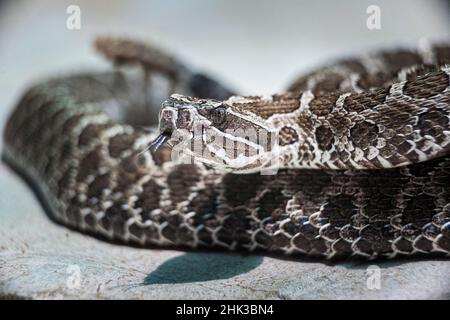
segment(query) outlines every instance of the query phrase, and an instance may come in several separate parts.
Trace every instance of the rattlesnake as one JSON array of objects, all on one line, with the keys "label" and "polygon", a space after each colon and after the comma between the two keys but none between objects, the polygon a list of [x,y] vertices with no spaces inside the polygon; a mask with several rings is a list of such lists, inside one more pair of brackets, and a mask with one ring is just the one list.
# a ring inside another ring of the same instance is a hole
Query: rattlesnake
[{"label": "rattlesnake", "polygon": [[[103,38],[97,42],[98,49],[123,69],[110,72],[84,74],[52,79],[33,86],[22,98],[8,120],[5,132],[3,156],[7,163],[31,182],[55,220],[75,229],[124,243],[150,247],[219,248],[230,250],[266,251],[289,254],[333,258],[356,256],[371,258],[404,255],[450,255],[450,94],[449,79],[450,45],[438,45],[413,49],[385,51],[358,58],[341,60],[296,80],[285,93],[268,96],[228,97],[231,92],[212,79],[192,72],[181,63],[162,52],[133,41]],[[141,106],[154,104],[156,94],[151,79],[155,71],[170,81],[162,95],[174,91],[193,96],[172,95],[164,104],[159,114],[160,132],[140,127],[158,115]],[[179,163],[170,160],[171,147],[165,144],[157,148],[173,132],[182,132],[181,137],[188,138],[185,151],[189,151],[189,142],[195,142],[213,153],[187,152],[187,159],[195,159],[194,163]],[[272,134],[270,147],[240,139],[246,148],[240,159],[248,159],[253,149],[258,151],[256,158],[244,164],[237,160],[236,144],[230,143],[238,138],[227,129],[252,129],[259,133]],[[139,65],[145,77],[129,71],[132,65]],[[201,124],[201,135],[192,135],[194,128]],[[271,174],[260,174],[266,169],[279,169]]]}]

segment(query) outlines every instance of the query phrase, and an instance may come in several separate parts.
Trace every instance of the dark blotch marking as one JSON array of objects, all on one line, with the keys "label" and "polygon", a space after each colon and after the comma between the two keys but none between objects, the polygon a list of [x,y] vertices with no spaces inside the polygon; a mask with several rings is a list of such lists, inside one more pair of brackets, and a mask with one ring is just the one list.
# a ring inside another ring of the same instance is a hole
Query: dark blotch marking
[{"label": "dark blotch marking", "polygon": [[360,94],[356,95],[356,94],[349,95],[345,100],[344,107],[347,111],[352,112],[360,112],[366,109],[372,109],[376,106],[384,103],[386,96],[389,91],[383,88]]},{"label": "dark blotch marking", "polygon": [[82,181],[90,174],[97,174],[102,162],[103,157],[101,153],[100,148],[96,148],[85,156],[81,161],[80,163],[79,170],[77,177],[77,181]]},{"label": "dark blotch marking", "polygon": [[[249,200],[256,196],[257,188],[253,188],[249,187],[242,188],[242,186],[257,186],[261,184],[262,176],[258,174],[240,175],[232,174],[228,174],[223,178],[223,182],[225,189],[225,196],[229,204],[232,206],[244,205]],[[236,191],[239,190],[239,192]]]},{"label": "dark blotch marking", "polygon": [[142,192],[139,197],[134,206],[136,208],[142,208],[142,219],[144,222],[151,219],[150,214],[152,210],[159,208],[159,203],[161,192],[161,187],[156,184],[153,180],[146,182],[142,187]]},{"label": "dark blotch marking", "polygon": [[444,72],[438,72],[440,73],[426,75],[417,79],[413,82],[407,82],[404,87],[403,92],[406,95],[415,98],[428,98],[441,93],[449,86],[449,76]]},{"label": "dark blotch marking", "polygon": [[422,63],[422,59],[420,55],[415,52],[407,50],[400,50],[395,52],[387,52],[382,55],[382,59],[383,58],[388,67],[388,70],[392,70],[393,75],[398,72],[402,69],[414,65],[418,65]]},{"label": "dark blotch marking", "polygon": [[94,140],[99,139],[99,136],[101,132],[111,126],[112,125],[106,124],[88,124],[82,131],[79,137],[78,142],[79,146],[83,146],[87,145],[93,141]]},{"label": "dark blotch marking", "polygon": [[362,121],[355,124],[350,130],[350,135],[352,139],[354,146],[359,148],[365,151],[369,146],[374,145],[376,140],[378,136],[378,129],[377,125],[366,121]]},{"label": "dark blotch marking", "polygon": [[402,220],[404,224],[413,223],[416,227],[421,228],[425,224],[430,221],[434,213],[433,210],[436,206],[434,202],[436,197],[430,195],[424,194],[412,195],[414,196],[409,197],[408,201],[403,213],[403,218]]},{"label": "dark blotch marking", "polygon": [[284,127],[280,129],[278,138],[279,140],[279,145],[283,146],[286,145],[292,144],[298,141],[299,137],[295,129],[294,129],[290,127]]},{"label": "dark blotch marking", "polygon": [[94,181],[90,184],[88,188],[87,195],[90,199],[90,197],[95,197],[99,199],[101,198],[103,190],[110,187],[111,183],[111,174],[109,173],[104,173],[106,174],[99,175],[96,177]]},{"label": "dark blotch marking", "polygon": [[168,175],[167,182],[169,186],[170,190],[170,195],[171,199],[174,204],[187,199],[188,195],[192,192],[191,189],[198,181],[199,178],[196,165],[183,164],[178,166]]},{"label": "dark blotch marking", "polygon": [[315,132],[316,139],[321,150],[329,150],[332,148],[334,137],[333,133],[330,128],[327,127],[323,125],[319,127],[318,127]]},{"label": "dark blotch marking", "polygon": [[109,148],[108,146],[110,156],[114,158],[118,158],[123,151],[130,148],[138,137],[138,135],[136,134],[120,134],[113,137],[109,140]]},{"label": "dark blotch marking", "polygon": [[341,93],[332,93],[330,94],[325,94],[318,96],[309,103],[309,107],[311,112],[316,115],[319,116],[325,116],[331,113],[335,106],[335,104]]},{"label": "dark blotch marking", "polygon": [[353,197],[342,194],[334,197],[329,198],[327,203],[323,209],[323,217],[328,219],[332,225],[337,227],[341,227],[351,222],[350,219],[354,214],[358,212],[358,208],[352,203]]}]

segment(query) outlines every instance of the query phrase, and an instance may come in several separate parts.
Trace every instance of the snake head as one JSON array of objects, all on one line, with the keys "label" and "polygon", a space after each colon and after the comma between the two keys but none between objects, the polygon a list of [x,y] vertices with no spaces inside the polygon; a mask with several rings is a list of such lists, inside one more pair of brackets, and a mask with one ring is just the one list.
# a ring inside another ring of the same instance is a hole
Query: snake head
[{"label": "snake head", "polygon": [[272,158],[272,146],[271,141],[276,141],[271,136],[270,128],[265,127],[263,121],[259,122],[233,109],[233,105],[225,101],[219,101],[211,99],[199,99],[175,94],[163,103],[159,117],[159,128],[161,135],[171,136],[170,142],[173,147],[172,152],[172,161],[181,158],[185,161],[199,161],[215,168],[238,173],[247,173],[260,171]]}]

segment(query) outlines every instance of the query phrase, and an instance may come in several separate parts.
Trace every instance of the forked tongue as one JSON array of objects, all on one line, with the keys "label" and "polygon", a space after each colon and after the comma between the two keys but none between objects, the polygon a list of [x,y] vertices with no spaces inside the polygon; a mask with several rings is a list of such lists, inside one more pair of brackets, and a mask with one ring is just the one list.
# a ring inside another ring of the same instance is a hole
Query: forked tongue
[{"label": "forked tongue", "polygon": [[167,142],[170,138],[171,134],[167,132],[163,132],[149,145],[149,149],[152,155],[156,155],[155,154],[161,146]]}]

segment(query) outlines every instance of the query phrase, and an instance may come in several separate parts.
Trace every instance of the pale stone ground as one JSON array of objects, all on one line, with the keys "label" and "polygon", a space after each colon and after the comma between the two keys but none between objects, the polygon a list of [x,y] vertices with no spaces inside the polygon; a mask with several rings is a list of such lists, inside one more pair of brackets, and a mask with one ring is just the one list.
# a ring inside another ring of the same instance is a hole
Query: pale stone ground
[{"label": "pale stone ground", "polygon": [[[348,1],[344,4],[335,2],[313,6],[297,1],[285,1],[282,6],[266,1],[243,1],[230,6],[228,1],[151,2],[139,1],[129,7],[123,1],[108,1],[108,9],[91,1],[45,1],[7,2],[0,6],[0,130],[9,111],[29,81],[57,72],[106,66],[89,50],[89,42],[96,34],[107,33],[135,35],[157,41],[198,66],[213,72],[246,93],[269,93],[281,89],[298,72],[337,54],[396,43],[413,43],[420,37],[449,38],[448,10],[439,1]],[[368,262],[349,262],[335,264],[313,261],[297,261],[258,255],[241,256],[224,253],[193,253],[171,250],[146,250],[113,245],[68,230],[50,221],[26,185],[4,166],[0,164],[0,297],[65,299],[72,298],[137,298],[158,299],[197,298],[210,299],[233,298],[258,299],[359,299],[398,298],[450,299],[450,260]],[[65,30],[66,6],[73,3],[81,5],[83,26],[81,31]],[[382,10],[382,30],[368,31],[365,26],[367,4],[379,4]],[[380,267],[381,285],[380,290],[370,290],[367,285],[367,267],[374,264]]]}]

